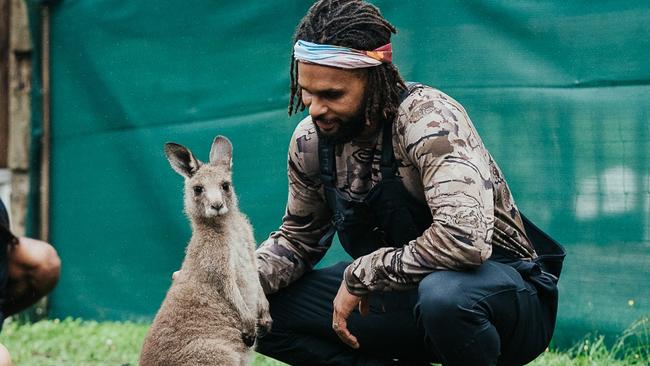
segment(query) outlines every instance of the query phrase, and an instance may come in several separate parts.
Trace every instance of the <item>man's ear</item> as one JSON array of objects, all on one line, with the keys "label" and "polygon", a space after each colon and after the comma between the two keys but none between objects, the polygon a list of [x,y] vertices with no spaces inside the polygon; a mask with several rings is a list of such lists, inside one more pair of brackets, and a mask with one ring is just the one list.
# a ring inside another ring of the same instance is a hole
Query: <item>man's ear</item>
[{"label": "man's ear", "polygon": [[179,174],[187,178],[189,178],[193,176],[199,168],[201,164],[193,155],[190,150],[183,146],[175,143],[165,143],[164,150],[171,167]]},{"label": "man's ear", "polygon": [[220,135],[216,136],[213,142],[210,153],[210,164],[223,164],[232,169],[232,143],[225,137]]}]

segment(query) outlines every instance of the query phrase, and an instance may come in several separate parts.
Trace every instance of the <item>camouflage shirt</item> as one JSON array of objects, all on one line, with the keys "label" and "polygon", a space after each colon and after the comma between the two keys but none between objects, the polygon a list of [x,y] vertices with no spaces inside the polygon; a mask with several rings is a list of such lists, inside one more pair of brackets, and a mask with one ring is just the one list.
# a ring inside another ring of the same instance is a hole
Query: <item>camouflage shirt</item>
[{"label": "camouflage shirt", "polygon": [[[386,247],[356,259],[345,271],[344,279],[350,293],[360,296],[372,291],[386,291],[413,288],[429,273],[440,269],[463,270],[478,266],[490,257],[494,244],[523,259],[533,259],[536,255],[524,232],[522,220],[501,172],[482,142],[464,108],[456,101],[438,90],[423,86],[414,90],[400,105],[398,117],[392,127],[394,154],[399,167],[398,174],[407,191],[432,210],[433,222],[421,235],[400,248]],[[288,156],[289,195],[286,210],[279,230],[271,233],[257,250],[260,277],[266,293],[272,293],[296,280],[318,262],[328,249],[328,244],[319,241],[331,226],[332,213],[326,202],[320,176],[317,133],[311,119],[307,116],[296,128],[291,139]],[[348,199],[361,200],[381,179],[380,165],[382,133],[380,128],[375,135],[365,139],[357,139],[336,147],[336,186]]]}]

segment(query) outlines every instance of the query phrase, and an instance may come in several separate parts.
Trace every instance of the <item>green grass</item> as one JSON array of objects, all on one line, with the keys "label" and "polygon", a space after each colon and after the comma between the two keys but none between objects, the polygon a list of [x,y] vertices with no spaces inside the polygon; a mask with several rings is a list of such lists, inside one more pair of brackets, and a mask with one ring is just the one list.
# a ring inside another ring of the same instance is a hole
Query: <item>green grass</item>
[{"label": "green grass", "polygon": [[[134,366],[138,364],[139,351],[149,325],[126,322],[105,322],[85,321],[70,318],[63,320],[46,320],[33,323],[24,323],[7,320],[0,335],[0,342],[8,348],[15,366]],[[280,366],[284,364],[257,354],[253,366]]]},{"label": "green grass", "polygon": [[[58,366],[62,365],[71,366],[137,365],[140,346],[148,328],[147,324],[87,321],[68,319],[60,321],[56,319],[23,324],[10,320],[6,321],[3,330],[0,334],[0,340],[10,351],[15,366]],[[586,366],[633,366],[650,365],[650,320],[644,318],[634,324],[611,346],[606,345],[602,336],[590,336],[566,352],[547,351],[530,365],[537,366],[563,366],[567,365]],[[280,366],[284,364],[257,354],[253,366]]]}]

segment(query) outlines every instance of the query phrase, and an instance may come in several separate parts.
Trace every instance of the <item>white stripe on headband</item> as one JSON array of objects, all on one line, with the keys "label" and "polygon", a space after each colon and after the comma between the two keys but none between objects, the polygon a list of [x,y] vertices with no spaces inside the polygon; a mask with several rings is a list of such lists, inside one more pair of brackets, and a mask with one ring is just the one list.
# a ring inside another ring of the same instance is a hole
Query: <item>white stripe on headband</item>
[{"label": "white stripe on headband", "polygon": [[392,48],[390,43],[371,51],[363,51],[350,48],[332,45],[320,44],[299,40],[294,44],[294,56],[296,60],[304,62],[347,69],[367,68],[377,66],[383,63],[388,63],[392,62]]}]

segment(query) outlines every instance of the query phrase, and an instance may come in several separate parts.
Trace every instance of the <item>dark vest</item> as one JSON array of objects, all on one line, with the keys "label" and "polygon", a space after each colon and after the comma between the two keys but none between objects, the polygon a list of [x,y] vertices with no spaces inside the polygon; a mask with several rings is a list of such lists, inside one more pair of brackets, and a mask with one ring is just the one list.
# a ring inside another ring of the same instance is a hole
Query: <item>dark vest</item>
[{"label": "dark vest", "polygon": [[337,231],[341,243],[348,254],[355,258],[371,253],[380,247],[390,246],[399,247],[403,246],[423,232],[432,222],[431,212],[427,206],[408,193],[401,181],[396,175],[397,165],[394,158],[392,144],[391,124],[386,123],[384,127],[381,160],[380,165],[382,180],[375,185],[367,194],[363,200],[346,200],[335,186],[336,167],[335,166],[334,145],[327,144],[323,138],[319,139],[319,157],[321,172],[321,179],[323,183],[327,202],[333,214],[333,229]]}]

